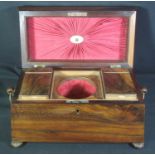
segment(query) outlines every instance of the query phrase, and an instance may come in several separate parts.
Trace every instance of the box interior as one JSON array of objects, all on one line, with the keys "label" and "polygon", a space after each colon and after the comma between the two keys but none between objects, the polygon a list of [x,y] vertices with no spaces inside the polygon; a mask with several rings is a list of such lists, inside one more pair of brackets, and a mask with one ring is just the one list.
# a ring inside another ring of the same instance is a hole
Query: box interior
[{"label": "box interior", "polygon": [[17,97],[18,100],[75,100],[126,100],[137,101],[138,99],[134,82],[129,71],[124,69],[120,69],[120,71],[113,69],[114,70],[100,69],[75,69],[77,70],[71,69],[55,69],[51,71],[35,71],[37,72],[31,71],[25,71],[21,84],[19,91],[19,95]]},{"label": "box interior", "polygon": [[102,99],[103,97],[103,89],[101,76],[101,72],[98,70],[55,70],[53,76],[53,86],[51,94],[51,98],[56,99],[68,99],[66,98],[75,99],[80,99],[84,98],[93,99]]}]

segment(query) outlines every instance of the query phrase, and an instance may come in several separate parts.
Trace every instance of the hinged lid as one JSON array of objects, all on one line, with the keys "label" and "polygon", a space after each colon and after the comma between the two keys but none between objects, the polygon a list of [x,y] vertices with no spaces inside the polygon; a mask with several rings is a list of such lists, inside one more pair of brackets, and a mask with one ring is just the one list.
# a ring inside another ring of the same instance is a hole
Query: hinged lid
[{"label": "hinged lid", "polygon": [[21,39],[22,61],[22,68],[29,67],[36,65],[47,65],[61,67],[97,67],[106,65],[110,66],[133,67],[134,47],[135,26],[136,16],[136,11],[117,8],[91,7],[24,7],[20,7],[20,27]]}]

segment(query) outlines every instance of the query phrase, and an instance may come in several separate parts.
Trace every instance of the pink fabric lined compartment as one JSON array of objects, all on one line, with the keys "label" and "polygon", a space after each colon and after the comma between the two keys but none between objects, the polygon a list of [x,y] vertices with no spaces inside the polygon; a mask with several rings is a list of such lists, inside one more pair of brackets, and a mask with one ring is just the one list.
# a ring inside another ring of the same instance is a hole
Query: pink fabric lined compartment
[{"label": "pink fabric lined compartment", "polygon": [[128,23],[128,19],[123,17],[64,17],[27,17],[27,31],[28,53],[29,59],[32,61],[40,61],[61,60],[63,61],[70,60],[117,60],[123,61],[126,59],[127,39]]},{"label": "pink fabric lined compartment", "polygon": [[57,91],[60,95],[66,97],[66,98],[77,99],[86,98],[92,95],[96,92],[96,87],[86,80],[78,79],[72,79],[67,81],[66,81],[62,83],[58,86]]}]

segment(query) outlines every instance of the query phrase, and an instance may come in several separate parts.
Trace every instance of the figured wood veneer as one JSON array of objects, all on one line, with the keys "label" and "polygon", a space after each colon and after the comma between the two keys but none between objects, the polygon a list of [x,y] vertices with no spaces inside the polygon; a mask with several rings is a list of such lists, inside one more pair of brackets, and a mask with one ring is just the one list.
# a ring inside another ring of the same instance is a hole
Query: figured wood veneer
[{"label": "figured wood veneer", "polygon": [[32,68],[27,68],[23,71],[26,73],[32,73],[30,74],[37,73],[44,73],[42,74],[47,73],[52,73],[53,69],[50,67],[34,67]]},{"label": "figured wood veneer", "polygon": [[[86,70],[56,69],[51,72],[44,72],[44,69],[36,72],[27,71],[24,75],[21,87],[22,88],[20,94],[29,94],[27,100],[23,99],[14,100],[11,109],[12,116],[11,120],[12,132],[12,141],[29,142],[129,142],[144,142],[144,106],[145,106],[141,100],[137,100],[131,101],[131,96],[126,102],[122,101],[119,101],[118,95],[122,94],[127,96],[135,92],[133,87],[134,83],[128,70],[123,70],[118,72],[114,69],[109,69],[104,73],[100,70],[93,69],[91,70]],[[57,85],[64,80],[71,77],[76,78],[83,77],[87,78],[95,83],[99,94],[95,94],[95,99],[91,100],[91,98],[86,98],[90,103],[79,103],[75,104],[71,103],[66,103],[65,100],[69,100],[67,97],[60,100],[61,96],[54,96],[56,91]],[[39,96],[34,100],[32,96],[37,94],[44,94],[44,99],[40,100]],[[48,85],[51,82],[46,79],[52,79],[52,85]],[[114,98],[112,93],[117,93]],[[32,88],[31,94],[28,93]],[[35,84],[34,90],[32,84]],[[104,91],[102,90],[104,85]],[[110,97],[106,96],[110,94]],[[96,100],[100,97],[100,100]]]},{"label": "figured wood veneer", "polygon": [[[74,80],[78,79],[85,80],[92,85],[96,89],[95,93],[94,93],[90,96],[81,99],[110,100],[132,100],[136,101],[138,99],[135,86],[129,70],[125,69],[118,69],[106,68],[102,69],[102,73],[99,69],[84,70],[76,69],[77,70],[65,69],[56,69],[52,71],[50,68],[41,68],[37,69],[33,68],[34,69],[26,69],[22,79],[21,86],[18,97],[19,100],[42,100],[51,99],[49,100],[56,99],[61,99],[65,100],[72,99],[61,95],[58,91],[58,88],[60,85],[62,83],[69,80]],[[77,94],[73,96],[82,96],[84,95],[80,95]],[[79,93],[83,93],[81,92],[76,92]],[[78,98],[73,98],[76,99],[80,99]]]},{"label": "figured wood veneer", "polygon": [[46,70],[45,69],[43,73],[42,70],[40,70],[36,72],[32,72],[32,70],[28,70],[30,71],[25,72],[23,78],[20,91],[18,98],[18,100],[36,100],[45,99],[49,99],[50,91],[51,87],[52,73],[50,72],[46,72]]},{"label": "figured wood veneer", "polygon": [[129,73],[129,69],[127,68],[116,68],[104,67],[103,69],[102,67],[102,72],[105,73]]},{"label": "figured wood veneer", "polygon": [[137,100],[137,95],[135,86],[132,78],[130,73],[124,72],[118,72],[120,73],[114,72],[107,72],[103,73],[104,81],[105,94],[105,98],[111,100]]},{"label": "figured wood veneer", "polygon": [[48,102],[44,102],[36,104],[36,102],[16,102],[12,107],[12,136],[13,140],[17,141],[28,142],[144,142],[144,104],[134,104],[130,103],[126,104],[122,103],[103,103],[99,104],[95,103],[91,104],[63,104]]}]

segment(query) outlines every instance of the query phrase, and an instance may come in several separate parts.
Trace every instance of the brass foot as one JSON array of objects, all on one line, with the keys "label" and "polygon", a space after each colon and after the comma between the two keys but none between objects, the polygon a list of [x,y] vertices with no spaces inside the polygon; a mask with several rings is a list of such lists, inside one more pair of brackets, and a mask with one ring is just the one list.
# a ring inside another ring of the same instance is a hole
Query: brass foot
[{"label": "brass foot", "polygon": [[132,146],[137,149],[142,149],[144,147],[144,143],[131,143]]},{"label": "brass foot", "polygon": [[12,147],[16,148],[20,147],[25,143],[17,141],[12,141],[11,144]]}]

